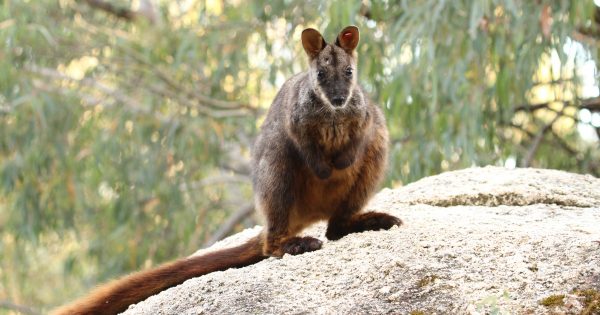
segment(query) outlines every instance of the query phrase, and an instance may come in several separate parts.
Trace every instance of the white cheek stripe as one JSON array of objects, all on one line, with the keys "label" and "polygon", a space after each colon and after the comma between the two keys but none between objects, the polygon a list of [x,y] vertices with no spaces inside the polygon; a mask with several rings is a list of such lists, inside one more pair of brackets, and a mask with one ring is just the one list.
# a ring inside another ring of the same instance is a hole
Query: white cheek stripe
[{"label": "white cheek stripe", "polygon": [[335,111],[335,110],[344,109],[350,100],[353,96],[353,92],[356,84],[356,76],[353,76],[353,79],[350,87],[349,90],[348,96],[345,101],[343,105],[338,107],[333,106],[322,90],[319,83],[316,84],[316,88],[318,96],[324,103],[328,105],[329,108]]},{"label": "white cheek stripe", "polygon": [[356,76],[353,76],[352,85],[351,83],[350,89],[348,95],[348,96],[345,101],[343,105],[343,106],[339,107],[342,109],[345,108],[348,103],[353,96],[353,94],[356,82]]},{"label": "white cheek stripe", "polygon": [[324,93],[321,88],[319,83],[317,83],[316,88],[318,96],[331,110],[335,110],[336,108],[331,104],[329,100]]}]

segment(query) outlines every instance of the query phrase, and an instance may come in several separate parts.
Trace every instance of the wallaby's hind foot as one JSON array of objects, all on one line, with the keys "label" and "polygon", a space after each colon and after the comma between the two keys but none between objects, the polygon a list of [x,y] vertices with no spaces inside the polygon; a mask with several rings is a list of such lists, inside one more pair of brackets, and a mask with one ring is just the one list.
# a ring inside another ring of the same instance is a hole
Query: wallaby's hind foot
[{"label": "wallaby's hind foot", "polygon": [[330,240],[337,240],[347,235],[347,234],[367,231],[388,230],[392,227],[402,225],[402,220],[394,216],[385,213],[377,212],[368,212],[366,213],[358,214],[345,221],[335,220],[331,220],[326,233],[326,237]]}]

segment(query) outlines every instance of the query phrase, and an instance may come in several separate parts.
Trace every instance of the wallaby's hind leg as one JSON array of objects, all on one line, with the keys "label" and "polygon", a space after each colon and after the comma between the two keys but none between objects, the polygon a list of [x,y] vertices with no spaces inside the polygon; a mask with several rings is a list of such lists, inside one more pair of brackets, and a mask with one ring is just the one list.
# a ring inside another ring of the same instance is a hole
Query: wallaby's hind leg
[{"label": "wallaby's hind leg", "polygon": [[367,231],[382,230],[387,230],[396,225],[398,226],[402,224],[402,221],[396,217],[385,213],[377,212],[369,212],[365,213],[357,214],[343,221],[338,220],[329,224],[326,234],[327,238],[331,240],[336,240],[342,238],[342,237],[351,233],[355,233]]}]

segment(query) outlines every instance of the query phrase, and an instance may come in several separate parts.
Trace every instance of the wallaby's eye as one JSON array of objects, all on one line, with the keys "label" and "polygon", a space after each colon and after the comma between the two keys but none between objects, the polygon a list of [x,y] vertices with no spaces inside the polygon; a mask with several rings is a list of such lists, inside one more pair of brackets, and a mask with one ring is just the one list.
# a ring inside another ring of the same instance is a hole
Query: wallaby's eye
[{"label": "wallaby's eye", "polygon": [[320,80],[324,78],[325,76],[325,72],[322,70],[318,70],[317,73],[317,78]]},{"label": "wallaby's eye", "polygon": [[346,68],[345,72],[347,76],[351,76],[353,73],[353,69],[351,67],[347,67],[349,68]]}]

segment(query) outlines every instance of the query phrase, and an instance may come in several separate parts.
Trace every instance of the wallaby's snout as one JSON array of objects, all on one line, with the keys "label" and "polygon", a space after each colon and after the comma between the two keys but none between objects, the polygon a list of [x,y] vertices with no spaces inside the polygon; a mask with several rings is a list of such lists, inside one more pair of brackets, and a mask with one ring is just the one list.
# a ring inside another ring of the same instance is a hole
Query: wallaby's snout
[{"label": "wallaby's snout", "polygon": [[336,106],[343,106],[346,101],[346,97],[342,96],[334,96],[331,100],[331,105]]},{"label": "wallaby's snout", "polygon": [[332,105],[337,106],[342,106],[345,102],[346,98],[345,96],[337,95],[339,96],[334,96],[331,100]]}]

